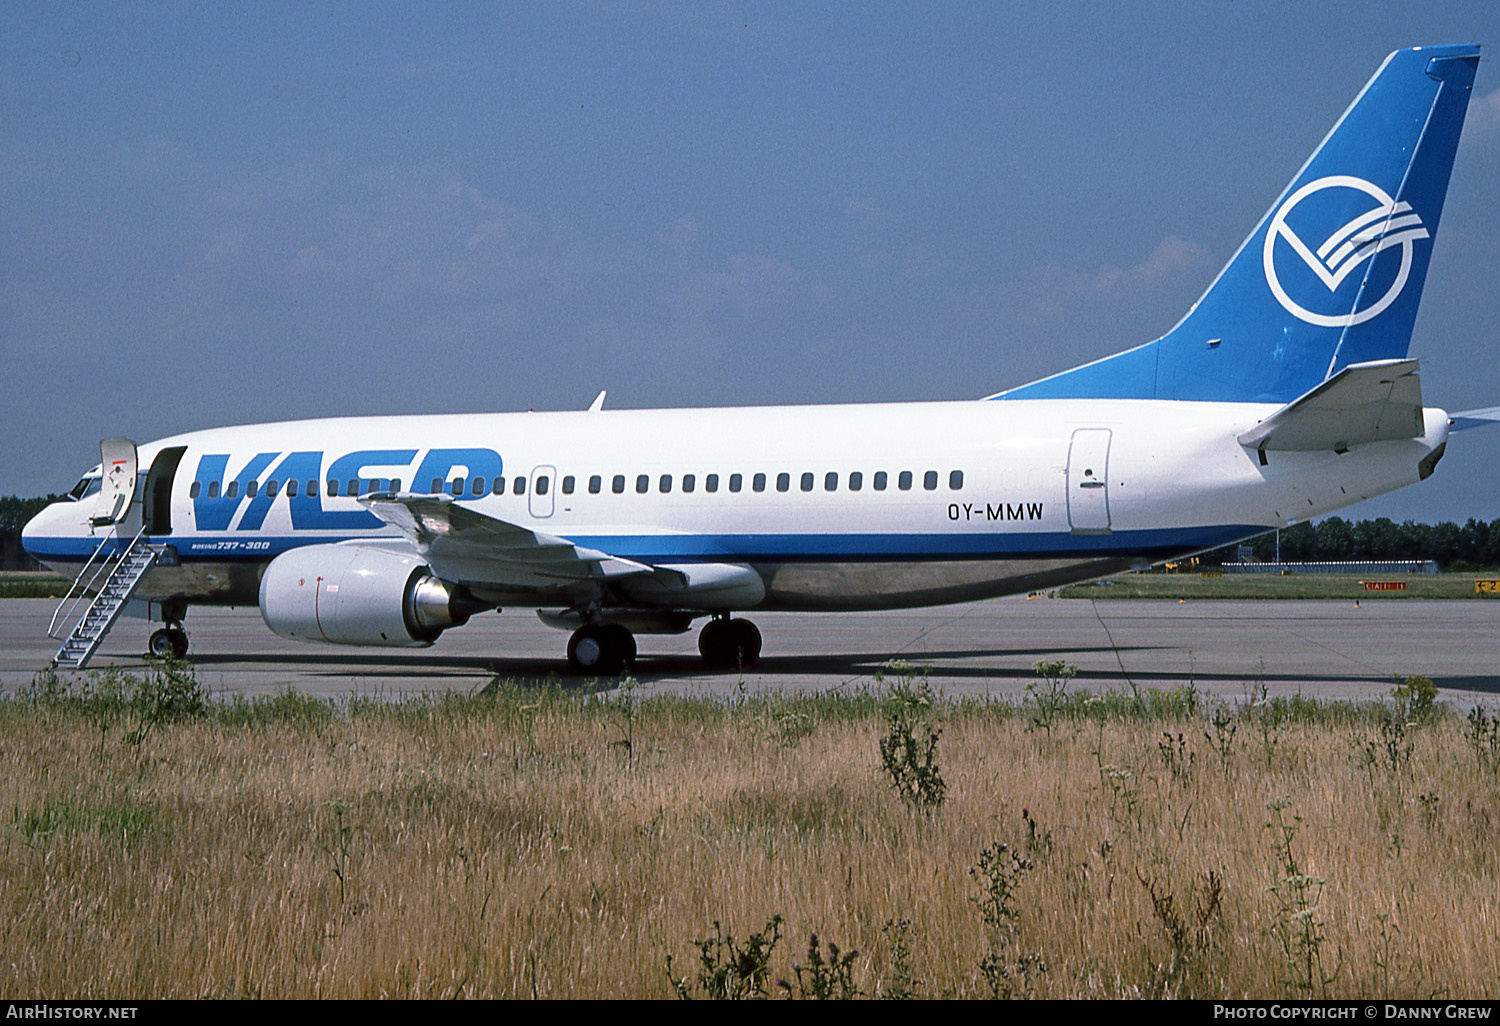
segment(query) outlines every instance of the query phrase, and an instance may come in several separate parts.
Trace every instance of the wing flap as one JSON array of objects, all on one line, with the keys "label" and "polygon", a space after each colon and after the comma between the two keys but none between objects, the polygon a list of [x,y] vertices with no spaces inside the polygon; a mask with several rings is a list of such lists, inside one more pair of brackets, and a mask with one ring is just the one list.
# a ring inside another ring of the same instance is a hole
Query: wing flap
[{"label": "wing flap", "polygon": [[376,516],[408,537],[441,575],[443,563],[490,566],[496,583],[534,584],[543,581],[582,581],[654,573],[653,567],[574,544],[566,539],[533,530],[469,509],[448,496],[388,492],[365,495],[358,500]]},{"label": "wing flap", "polygon": [[1340,453],[1355,445],[1378,441],[1418,438],[1425,434],[1422,400],[1417,360],[1385,360],[1350,365],[1237,437],[1240,444],[1257,450],[1306,451],[1332,450]]}]

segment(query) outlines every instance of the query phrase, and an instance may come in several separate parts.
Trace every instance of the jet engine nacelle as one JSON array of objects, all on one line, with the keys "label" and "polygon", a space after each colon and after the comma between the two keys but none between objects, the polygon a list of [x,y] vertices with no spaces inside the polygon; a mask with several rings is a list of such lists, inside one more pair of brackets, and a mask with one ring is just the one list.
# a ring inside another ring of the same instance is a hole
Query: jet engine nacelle
[{"label": "jet engine nacelle", "polygon": [[458,598],[453,587],[433,575],[419,556],[361,546],[330,544],[294,548],[271,560],[260,581],[259,604],[264,622],[277,635],[294,640],[370,646],[428,646],[448,627],[463,624],[476,609],[474,601]]}]

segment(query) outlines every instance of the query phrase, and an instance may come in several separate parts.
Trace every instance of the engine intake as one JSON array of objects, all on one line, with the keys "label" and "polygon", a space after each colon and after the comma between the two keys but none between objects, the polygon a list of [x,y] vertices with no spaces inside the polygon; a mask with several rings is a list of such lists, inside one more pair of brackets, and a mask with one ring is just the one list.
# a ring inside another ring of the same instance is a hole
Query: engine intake
[{"label": "engine intake", "polygon": [[417,647],[430,645],[446,628],[464,624],[474,612],[487,607],[434,575],[418,556],[369,547],[330,544],[295,548],[271,560],[260,581],[259,604],[264,623],[277,635],[294,640],[369,646]]}]

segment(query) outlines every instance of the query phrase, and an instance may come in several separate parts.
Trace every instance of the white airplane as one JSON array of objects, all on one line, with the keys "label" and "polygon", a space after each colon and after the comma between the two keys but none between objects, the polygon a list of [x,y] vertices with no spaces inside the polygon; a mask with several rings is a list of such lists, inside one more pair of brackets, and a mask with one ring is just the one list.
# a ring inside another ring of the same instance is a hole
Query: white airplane
[{"label": "white airplane", "polygon": [[[706,616],[698,647],[711,666],[754,663],[762,644],[754,624],[733,614],[753,610],[867,610],[953,603],[1048,588],[1175,559],[1316,517],[1428,477],[1445,451],[1450,415],[1423,406],[1416,361],[1405,358],[1479,56],[1478,46],[1433,46],[1392,53],[1195,306],[1161,339],[983,400],[875,405],[604,411],[602,393],[587,412],[322,419],[194,431],[138,447],[119,438],[101,443],[102,464],[24,528],[24,547],[43,563],[101,589],[57,660],[80,666],[129,600],[167,624],[150,639],[153,653],[186,653],[182,622],[189,606],[258,604],[268,628],[285,638],[350,645],[423,646],[483,610],[533,606],[547,625],[572,631],[567,659],[578,672],[617,673],[634,660],[636,633],[681,633]],[[1497,419],[1494,411],[1476,411],[1461,424]]]}]

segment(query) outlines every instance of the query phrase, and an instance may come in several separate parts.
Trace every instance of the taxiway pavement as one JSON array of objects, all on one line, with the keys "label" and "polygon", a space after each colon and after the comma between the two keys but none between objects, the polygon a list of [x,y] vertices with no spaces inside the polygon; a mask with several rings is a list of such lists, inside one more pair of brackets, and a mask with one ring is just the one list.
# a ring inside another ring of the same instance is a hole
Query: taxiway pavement
[{"label": "taxiway pavement", "polygon": [[[1238,702],[1265,686],[1271,695],[1301,693],[1320,698],[1374,698],[1388,695],[1396,677],[1417,673],[1432,678],[1455,705],[1500,703],[1500,601],[1216,601],[1092,600],[1013,597],[965,605],[899,612],[753,615],[765,638],[763,657],[751,671],[709,672],[697,657],[696,631],[676,636],[640,636],[636,676],[646,693],[662,691],[709,694],[865,687],[894,659],[924,670],[934,687],[950,696],[977,694],[1019,699],[1041,660],[1061,660],[1079,667],[1075,685],[1100,689],[1169,688],[1190,683],[1202,693]],[[289,687],[321,697],[397,696],[477,690],[498,676],[534,681],[554,677],[581,686],[565,672],[566,634],[545,628],[528,609],[479,616],[427,649],[322,647],[286,641],[270,633],[255,608],[233,609],[192,609],[187,621],[198,680],[215,695],[266,695]],[[46,665],[59,644],[45,637],[54,602],[40,599],[0,600],[0,693],[14,693]],[[150,624],[124,618],[105,641],[90,666],[140,672]]]}]

